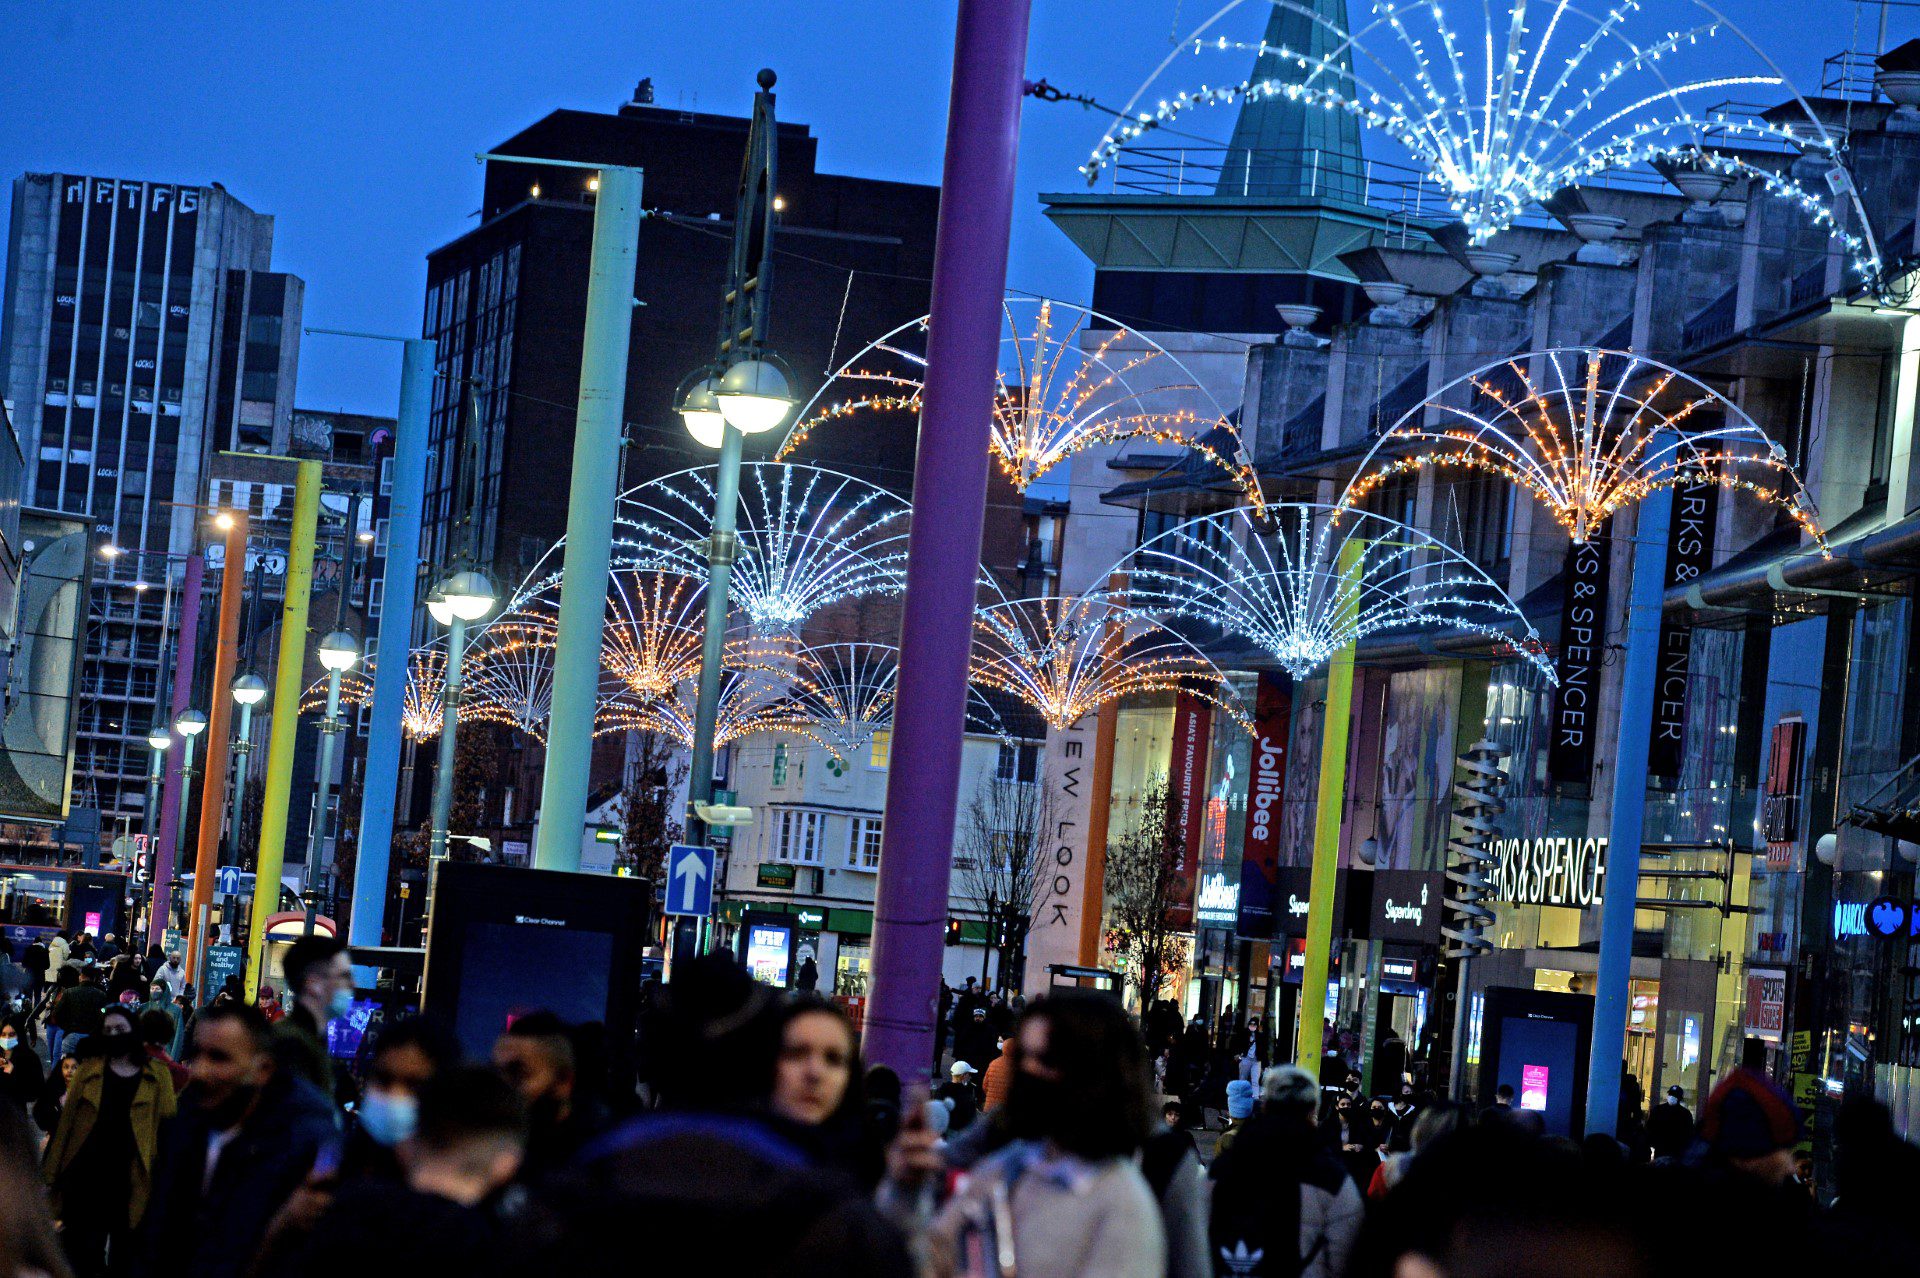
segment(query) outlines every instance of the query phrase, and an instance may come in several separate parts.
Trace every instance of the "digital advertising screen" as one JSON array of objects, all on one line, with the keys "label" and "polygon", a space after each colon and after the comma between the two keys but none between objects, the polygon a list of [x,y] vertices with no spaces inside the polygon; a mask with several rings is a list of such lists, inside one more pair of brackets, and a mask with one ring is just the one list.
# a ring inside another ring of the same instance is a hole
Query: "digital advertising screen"
[{"label": "digital advertising screen", "polygon": [[753,922],[747,927],[745,965],[755,980],[784,989],[789,983],[789,971],[793,932],[791,927]]},{"label": "digital advertising screen", "polygon": [[1584,1126],[1584,1105],[1593,1002],[1590,996],[1494,986],[1486,989],[1481,1028],[1480,1096],[1488,1103],[1502,1083],[1513,1088],[1518,1108],[1541,1114],[1549,1134],[1579,1138]]},{"label": "digital advertising screen", "polygon": [[624,1051],[632,1038],[653,891],[646,880],[450,861],[441,866],[434,892],[422,997],[422,1010],[450,1022],[466,1054],[485,1060],[495,1039],[519,1016],[545,1009],[571,1024],[603,1023],[613,1049]]}]

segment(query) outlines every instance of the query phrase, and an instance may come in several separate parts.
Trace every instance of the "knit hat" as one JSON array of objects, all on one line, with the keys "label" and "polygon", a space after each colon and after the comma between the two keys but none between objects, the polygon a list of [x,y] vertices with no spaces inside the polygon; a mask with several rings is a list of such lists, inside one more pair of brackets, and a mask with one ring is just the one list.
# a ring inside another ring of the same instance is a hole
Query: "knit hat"
[{"label": "knit hat", "polygon": [[944,1137],[949,1131],[953,1106],[951,1101],[940,1099],[934,1099],[925,1102],[925,1112],[928,1129],[937,1137]]},{"label": "knit hat", "polygon": [[1759,1157],[1798,1143],[1803,1117],[1786,1092],[1770,1079],[1749,1069],[1736,1068],[1714,1089],[1703,1108],[1699,1136],[1718,1153],[1731,1158]]},{"label": "knit hat", "polygon": [[1266,1071],[1262,1079],[1261,1100],[1269,1107],[1291,1107],[1312,1110],[1319,1105],[1319,1087],[1314,1075],[1295,1065],[1275,1065]]},{"label": "knit hat", "polygon": [[1237,1079],[1226,1084],[1226,1107],[1229,1118],[1235,1120],[1242,1120],[1250,1117],[1254,1106],[1253,1085],[1249,1081]]}]

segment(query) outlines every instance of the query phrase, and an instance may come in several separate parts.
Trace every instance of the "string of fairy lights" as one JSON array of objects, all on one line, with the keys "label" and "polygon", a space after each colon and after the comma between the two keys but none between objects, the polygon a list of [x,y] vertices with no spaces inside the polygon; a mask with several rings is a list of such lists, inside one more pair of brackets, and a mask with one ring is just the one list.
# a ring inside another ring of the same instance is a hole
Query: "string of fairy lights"
[{"label": "string of fairy lights", "polygon": [[[1090,184],[1125,158],[1129,148],[1207,108],[1280,100],[1347,116],[1404,148],[1478,246],[1507,229],[1526,212],[1587,178],[1662,165],[1755,180],[1842,243],[1855,274],[1871,283],[1881,278],[1881,256],[1840,161],[1839,144],[1810,108],[1799,123],[1742,115],[1710,102],[1742,89],[1792,89],[1770,62],[1749,72],[1670,78],[1664,70],[1679,52],[1707,44],[1719,64],[1741,56],[1728,45],[1743,43],[1764,61],[1755,44],[1703,3],[1694,2],[1710,19],[1683,29],[1647,33],[1641,4],[1627,0],[1595,16],[1563,0],[1523,0],[1481,8],[1485,28],[1461,35],[1438,0],[1377,0],[1369,21],[1346,28],[1295,0],[1232,0],[1177,47],[1194,60],[1232,62],[1226,78],[1144,102],[1179,60],[1170,53],[1123,109],[1080,168]],[[1307,26],[1309,49],[1209,33],[1243,9],[1291,16]],[[1770,163],[1772,156],[1798,156],[1827,179],[1825,197],[1788,168]],[[1834,215],[1836,198],[1852,201],[1846,224]],[[1255,152],[1239,161],[1252,169]]]},{"label": "string of fairy lights", "polygon": [[[1154,341],[1093,310],[1044,298],[1010,295],[1004,300],[1000,363],[990,434],[989,450],[1010,484],[1021,493],[1075,455],[1097,445],[1141,439],[1188,448],[1222,470],[1256,508],[1264,501],[1257,475],[1238,432],[1177,359]],[[775,459],[791,457],[820,428],[874,415],[918,412],[926,362],[924,316],[873,341],[837,370],[800,414]]]},{"label": "string of fairy lights", "polygon": [[1191,618],[1264,649],[1296,679],[1310,678],[1338,651],[1382,630],[1467,631],[1511,647],[1552,681],[1554,675],[1536,631],[1502,587],[1463,554],[1420,530],[1378,514],[1307,503],[1284,503],[1268,508],[1269,530],[1263,533],[1250,510],[1242,509],[1194,518],[1143,543],[1114,564],[1107,577],[1125,581],[1129,604],[1144,611]]},{"label": "string of fairy lights", "polygon": [[1535,498],[1576,542],[1583,542],[1612,515],[1654,491],[1707,481],[1747,492],[1782,511],[1825,552],[1827,537],[1811,500],[1783,450],[1741,409],[1694,377],[1642,355],[1594,348],[1561,348],[1515,357],[1465,374],[1410,410],[1380,435],[1338,501],[1341,507],[1358,508],[1387,478],[1432,468],[1464,467],[1497,475]]}]

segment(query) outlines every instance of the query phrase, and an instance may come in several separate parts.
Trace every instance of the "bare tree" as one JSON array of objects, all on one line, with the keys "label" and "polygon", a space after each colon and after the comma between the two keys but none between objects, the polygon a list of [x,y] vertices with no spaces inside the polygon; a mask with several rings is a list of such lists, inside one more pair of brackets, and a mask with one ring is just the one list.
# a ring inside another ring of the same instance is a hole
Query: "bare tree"
[{"label": "bare tree", "polygon": [[619,811],[622,830],[619,861],[635,875],[660,883],[667,849],[684,836],[684,826],[672,804],[679,785],[686,779],[691,765],[663,737],[653,732],[635,732],[630,779],[621,794]]},{"label": "bare tree", "polygon": [[994,776],[982,780],[963,814],[961,842],[965,863],[959,874],[963,894],[987,917],[992,947],[999,952],[999,985],[1005,989],[1017,978],[1027,936],[1045,884],[1050,832],[1054,823],[1055,806],[1051,792],[1039,784]]},{"label": "bare tree", "polygon": [[1189,941],[1169,920],[1168,913],[1183,882],[1183,847],[1168,782],[1161,778],[1144,795],[1131,828],[1109,842],[1106,868],[1107,948],[1123,968],[1137,993],[1141,1009],[1150,1008],[1171,974],[1187,962]]}]

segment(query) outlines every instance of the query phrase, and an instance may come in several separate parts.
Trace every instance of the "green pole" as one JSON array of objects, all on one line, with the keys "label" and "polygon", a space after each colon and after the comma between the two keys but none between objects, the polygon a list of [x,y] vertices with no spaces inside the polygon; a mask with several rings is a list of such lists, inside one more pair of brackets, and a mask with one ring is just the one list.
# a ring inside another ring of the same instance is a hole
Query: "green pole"
[{"label": "green pole", "polygon": [[[1317,798],[1306,947],[1297,1032],[1295,1063],[1317,1073],[1324,1044],[1323,1018],[1329,975],[1341,823],[1345,790],[1356,644],[1351,642],[1334,653],[1329,663]],[[1358,582],[1366,541],[1353,537],[1342,546],[1337,567],[1347,593],[1341,604],[1344,626],[1350,627],[1358,613]]]},{"label": "green pole", "polygon": [[562,576],[561,599],[552,677],[551,710],[534,862],[537,868],[577,871],[586,812],[603,628],[606,615],[611,533],[617,503],[618,459],[623,427],[643,177],[637,168],[606,167],[599,170]]},{"label": "green pole", "polygon": [[297,466],[284,596],[280,628],[262,812],[256,863],[256,879],[249,933],[245,995],[249,1003],[256,1001],[264,972],[264,933],[267,919],[277,911],[291,790],[298,712],[307,647],[307,637],[322,471],[319,461],[300,461]]},{"label": "green pole", "polygon": [[712,532],[707,546],[709,572],[706,596],[702,655],[691,758],[690,807],[687,824],[689,842],[697,845],[706,842],[706,826],[697,816],[698,806],[712,802],[715,737],[731,570],[739,549],[735,531],[743,434],[729,423],[724,429],[716,480]]}]

